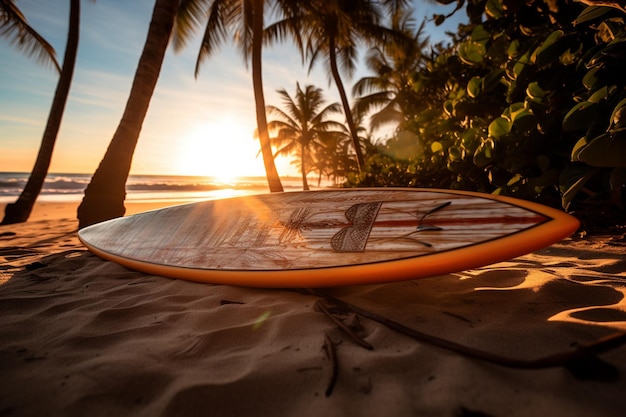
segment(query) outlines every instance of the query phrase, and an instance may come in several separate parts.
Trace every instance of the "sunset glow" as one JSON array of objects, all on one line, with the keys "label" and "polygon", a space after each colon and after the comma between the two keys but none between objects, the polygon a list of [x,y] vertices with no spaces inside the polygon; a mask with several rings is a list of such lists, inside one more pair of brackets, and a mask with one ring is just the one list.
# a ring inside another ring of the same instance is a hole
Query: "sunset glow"
[{"label": "sunset glow", "polygon": [[[168,49],[133,158],[131,174],[218,176],[225,183],[239,176],[265,176],[262,158],[258,156],[259,144],[253,137],[256,119],[250,68],[246,68],[233,42],[227,42],[194,76],[194,68],[201,40],[199,34],[184,49],[176,53]],[[81,31],[76,67],[68,100],[49,172],[66,173],[93,173],[102,159],[122,115],[148,28],[153,4],[149,2],[88,2],[81,10]],[[59,76],[49,67],[39,65],[8,42],[0,42],[0,137],[0,166],[4,172],[30,172],[34,164]],[[327,70],[321,64],[309,71],[291,44],[277,44],[263,51],[263,86],[266,104],[280,106],[282,101],[276,91],[283,88],[292,91],[296,82],[324,87],[328,102],[339,101],[335,88],[328,84]],[[31,25],[53,45],[59,58],[66,44],[69,1],[51,1],[21,0],[19,6]],[[280,176],[300,176],[291,158],[276,158],[276,166]],[[367,74],[361,61],[350,83]],[[419,12],[425,15],[433,13],[424,5]]]},{"label": "sunset glow", "polygon": [[259,144],[253,138],[252,132],[246,130],[232,119],[225,119],[217,123],[198,125],[190,129],[186,135],[180,138],[176,157],[177,173],[182,175],[210,176],[221,183],[231,183],[244,176],[264,176],[263,164],[261,158],[256,155]]}]

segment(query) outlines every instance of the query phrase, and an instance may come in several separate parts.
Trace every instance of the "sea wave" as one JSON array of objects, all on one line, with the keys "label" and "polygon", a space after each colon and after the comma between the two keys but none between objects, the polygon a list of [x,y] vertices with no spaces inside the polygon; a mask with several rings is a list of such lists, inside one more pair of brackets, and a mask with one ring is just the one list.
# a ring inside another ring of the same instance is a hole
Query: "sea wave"
[{"label": "sea wave", "polygon": [[[126,187],[128,200],[158,200],[215,198],[213,196],[248,194],[265,192],[269,191],[266,179],[262,177],[244,177],[232,182],[222,182],[216,179],[207,177],[149,175],[131,175],[128,179]],[[81,200],[84,191],[91,179],[91,174],[74,174],[52,173],[47,176],[40,194],[40,199],[48,201],[58,201]],[[0,203],[12,202],[20,195],[28,180],[29,173],[0,172]],[[296,178],[287,178],[283,180],[283,185],[286,191],[293,191],[301,189],[301,181]]]},{"label": "sea wave", "polygon": [[[90,179],[89,178],[53,175],[49,175],[45,181],[41,192],[47,194],[63,194],[83,191]],[[0,173],[0,196],[7,196],[18,195],[26,185],[28,178],[28,174],[22,173]]]}]

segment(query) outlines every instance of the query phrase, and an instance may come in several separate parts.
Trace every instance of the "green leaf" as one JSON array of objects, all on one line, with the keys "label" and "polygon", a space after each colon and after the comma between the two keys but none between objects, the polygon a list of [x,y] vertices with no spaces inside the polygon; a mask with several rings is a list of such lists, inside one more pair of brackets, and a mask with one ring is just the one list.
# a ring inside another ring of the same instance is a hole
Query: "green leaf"
[{"label": "green leaf", "polygon": [[525,107],[524,103],[513,103],[515,104],[515,108],[513,108],[513,104],[510,108],[510,119],[513,123],[514,122],[519,119],[528,115],[528,114],[532,114],[532,111],[526,107]]},{"label": "green leaf", "polygon": [[490,164],[494,159],[494,151],[495,145],[492,139],[487,139],[481,143],[481,144],[476,150],[473,157],[473,162],[477,167],[483,168]]},{"label": "green leaf", "polygon": [[513,67],[513,71],[514,79],[518,78],[527,67],[529,60],[529,56],[527,52],[526,54],[522,55]]},{"label": "green leaf", "polygon": [[626,34],[622,34],[621,36],[615,39],[609,43],[606,47],[605,52],[609,53],[613,53],[615,51],[621,50],[624,46],[624,42],[626,42]]},{"label": "green leaf", "polygon": [[600,72],[600,74],[592,74],[597,78],[602,78],[604,71],[601,71],[601,69],[611,70],[613,59],[623,59],[623,53],[626,43],[626,39],[622,36],[615,39],[605,46],[601,48],[594,48],[589,51],[590,55],[593,51],[593,55],[590,59],[586,53],[583,57],[584,62],[585,60],[585,67],[589,69],[593,68]]},{"label": "green leaf", "polygon": [[473,76],[469,81],[467,85],[467,92],[469,96],[469,97],[474,98],[478,97],[480,94],[482,86],[482,81],[481,77],[477,76]]},{"label": "green leaf", "polygon": [[541,88],[538,82],[534,81],[530,83],[526,89],[526,98],[524,101],[524,107],[525,107],[541,114],[545,112],[548,107],[548,103],[547,100],[544,100],[548,93]]},{"label": "green leaf", "polygon": [[473,153],[478,146],[479,146],[480,142],[479,138],[477,136],[477,128],[470,128],[462,133],[461,142],[463,147],[468,151]]},{"label": "green leaf", "polygon": [[487,0],[487,2],[485,5],[485,13],[490,17],[494,19],[497,19],[502,17],[502,1],[498,0]]},{"label": "green leaf", "polygon": [[584,101],[577,104],[565,115],[563,122],[563,129],[569,132],[575,132],[586,129],[595,121],[597,114],[597,109],[598,105],[589,101]]},{"label": "green leaf", "polygon": [[596,172],[596,170],[591,170],[587,168],[568,168],[562,172],[559,179],[562,203],[563,208],[568,210],[575,197],[588,181]]},{"label": "green leaf", "polygon": [[539,50],[544,49],[555,43],[558,40],[565,34],[562,30],[559,29],[554,31],[546,38]]},{"label": "green leaf", "polygon": [[484,47],[490,38],[490,33],[486,30],[484,29],[483,25],[477,25],[473,30],[471,34],[471,38],[473,42],[479,43],[483,44]]},{"label": "green leaf", "polygon": [[578,154],[583,147],[587,145],[587,139],[588,138],[584,137],[580,139],[579,139],[575,145],[574,146],[571,153],[571,160],[574,162],[580,161]]},{"label": "green leaf", "polygon": [[576,25],[596,19],[613,10],[612,8],[603,6],[588,6],[581,12],[579,16],[575,19],[574,24]]},{"label": "green leaf", "polygon": [[505,70],[497,69],[490,72],[482,78],[482,91],[487,93],[492,91],[499,85]]},{"label": "green leaf", "polygon": [[515,58],[518,54],[519,47],[520,43],[518,39],[514,39],[509,45],[507,52],[509,59],[511,59]]},{"label": "green leaf", "polygon": [[443,146],[440,142],[436,141],[431,144],[431,150],[434,154],[443,152]]},{"label": "green leaf", "polygon": [[608,96],[609,90],[608,86],[605,86],[599,89],[589,97],[587,101],[593,102],[594,103],[598,103],[602,100],[606,98]]},{"label": "green leaf", "polygon": [[508,185],[509,187],[515,184],[520,181],[523,177],[518,173],[519,174],[515,174],[507,183],[507,187]]},{"label": "green leaf", "polygon": [[459,58],[465,63],[469,65],[473,65],[483,62],[486,52],[486,48],[484,44],[476,42],[467,41],[462,43],[459,47]]},{"label": "green leaf", "polygon": [[524,108],[512,114],[512,119],[513,125],[517,129],[521,131],[528,131],[536,127],[537,123],[537,118],[530,109]]},{"label": "green leaf", "polygon": [[592,91],[595,90],[595,87],[601,79],[599,78],[597,73],[601,69],[596,67],[597,68],[592,68],[587,72],[583,78],[583,84],[587,89]]},{"label": "green leaf", "polygon": [[489,136],[493,137],[493,138],[497,139],[506,134],[510,132],[512,127],[512,122],[507,119],[503,117],[498,117],[490,123],[488,128]]},{"label": "green leaf", "polygon": [[626,131],[621,131],[617,133],[607,133],[597,137],[592,140],[579,150],[577,155],[579,160],[586,163],[591,166],[598,167],[626,167]]},{"label": "green leaf", "polygon": [[623,99],[616,105],[612,113],[611,118],[611,128],[616,128],[618,129],[626,127],[626,99]]},{"label": "green leaf", "polygon": [[508,120],[512,122],[514,117],[514,114],[519,111],[524,110],[525,106],[523,102],[516,102],[507,107],[502,114],[502,116],[508,119]]},{"label": "green leaf", "polygon": [[527,88],[526,91],[527,96],[532,99],[537,99],[540,101],[545,97],[546,93],[539,85],[538,82],[534,81],[529,83]]},{"label": "green leaf", "polygon": [[449,159],[452,161],[460,161],[463,159],[463,155],[464,153],[462,149],[458,147],[451,147],[448,151]]},{"label": "green leaf", "polygon": [[555,60],[560,56],[561,52],[560,51],[557,55],[556,51],[557,41],[563,37],[564,33],[562,30],[556,30],[551,33],[539,47],[535,49],[533,53],[530,58],[530,61],[537,64],[539,66],[543,66]]}]

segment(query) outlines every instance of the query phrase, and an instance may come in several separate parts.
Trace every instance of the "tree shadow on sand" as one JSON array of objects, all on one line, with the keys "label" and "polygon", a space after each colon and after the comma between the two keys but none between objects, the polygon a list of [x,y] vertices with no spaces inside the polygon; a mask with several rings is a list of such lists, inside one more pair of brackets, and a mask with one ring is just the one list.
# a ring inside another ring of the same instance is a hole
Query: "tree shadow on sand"
[{"label": "tree shadow on sand", "polygon": [[527,361],[564,352],[593,343],[602,338],[626,332],[626,261],[620,249],[610,250],[594,248],[575,242],[569,242],[505,262],[474,270],[413,281],[358,287],[336,288],[323,293],[329,297],[350,303],[357,310],[364,309],[364,314],[373,313],[375,320],[383,323],[388,320],[420,333],[491,354]]}]

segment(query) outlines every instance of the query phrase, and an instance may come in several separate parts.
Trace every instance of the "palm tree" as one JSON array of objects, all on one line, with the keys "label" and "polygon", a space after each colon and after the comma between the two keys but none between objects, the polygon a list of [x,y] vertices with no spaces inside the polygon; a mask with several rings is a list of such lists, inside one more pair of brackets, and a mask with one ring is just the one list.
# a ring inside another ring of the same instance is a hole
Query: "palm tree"
[{"label": "palm tree", "polygon": [[0,36],[7,38],[12,45],[16,46],[20,50],[25,51],[27,55],[33,57],[41,63],[48,64],[52,64],[60,74],[61,68],[56,58],[55,50],[36,30],[29,25],[25,17],[17,6],[15,5],[13,0],[0,0]]},{"label": "palm tree", "polygon": [[36,200],[41,190],[48,172],[55,144],[57,138],[69,93],[75,65],[79,39],[80,13],[80,0],[70,0],[69,27],[66,47],[64,57],[63,64],[50,111],[35,164],[25,187],[15,203],[6,204],[5,214],[1,224],[10,224],[24,222],[29,218]]},{"label": "palm tree", "polygon": [[[196,64],[195,74],[198,75],[201,62],[212,54],[226,38],[229,30],[233,32],[233,36],[241,51],[245,62],[251,61],[253,88],[255,100],[257,128],[268,184],[271,192],[282,192],[283,188],[275,166],[268,130],[262,79],[262,53],[264,22],[264,12],[265,0],[182,0],[179,21],[183,22],[185,28],[198,26],[200,22],[207,20],[201,45]],[[178,49],[186,44],[191,31],[185,30],[176,32],[175,47]]]},{"label": "palm tree", "polygon": [[333,135],[340,134],[344,125],[327,118],[332,114],[340,112],[341,108],[337,102],[323,107],[324,101],[321,89],[310,85],[305,86],[303,91],[298,83],[294,99],[283,89],[277,91],[283,100],[284,110],[271,106],[267,107],[268,113],[277,116],[277,120],[271,121],[268,126],[270,130],[277,131],[277,136],[273,140],[279,148],[275,155],[288,155],[297,154],[301,173],[304,190],[309,190],[307,175],[314,163],[316,150],[324,147],[325,139],[329,139]]},{"label": "palm tree", "polygon": [[382,5],[394,13],[403,8],[406,0],[338,0],[334,1],[322,0],[298,1],[298,7],[289,8],[289,15],[267,28],[267,35],[270,40],[283,40],[289,33],[295,41],[304,57],[308,58],[310,71],[320,57],[325,57],[332,78],[337,88],[346,118],[359,170],[364,166],[364,158],[352,112],[339,70],[339,66],[349,78],[355,72],[359,41],[372,42],[379,41],[396,34],[381,24],[382,16]]},{"label": "palm tree", "polygon": [[121,119],[104,156],[85,191],[83,199],[78,209],[79,228],[124,215],[125,185],[130,169],[133,155],[144,119],[161,70],[163,60],[173,29],[180,0],[156,0],[143,51],[138,64],[129,96]]},{"label": "palm tree", "polygon": [[417,99],[412,84],[412,77],[422,67],[425,57],[422,53],[429,43],[429,39],[423,37],[424,22],[415,30],[410,10],[403,14],[393,18],[392,28],[407,37],[406,41],[395,38],[390,40],[381,46],[375,46],[368,52],[366,60],[367,67],[375,74],[361,79],[353,86],[353,95],[357,97],[355,108],[358,115],[362,116],[374,109],[379,109],[370,119],[370,128],[375,129],[387,123],[393,122],[398,123],[398,128],[402,128],[406,115],[414,114]]},{"label": "palm tree", "polygon": [[313,163],[313,171],[318,172],[318,187],[321,183],[321,181],[324,176],[333,181],[334,185],[339,185],[349,172],[354,172],[356,169],[356,162],[350,155],[349,149],[351,145],[350,136],[344,125],[342,131],[330,133],[322,138],[322,146],[316,150],[316,157]]}]

